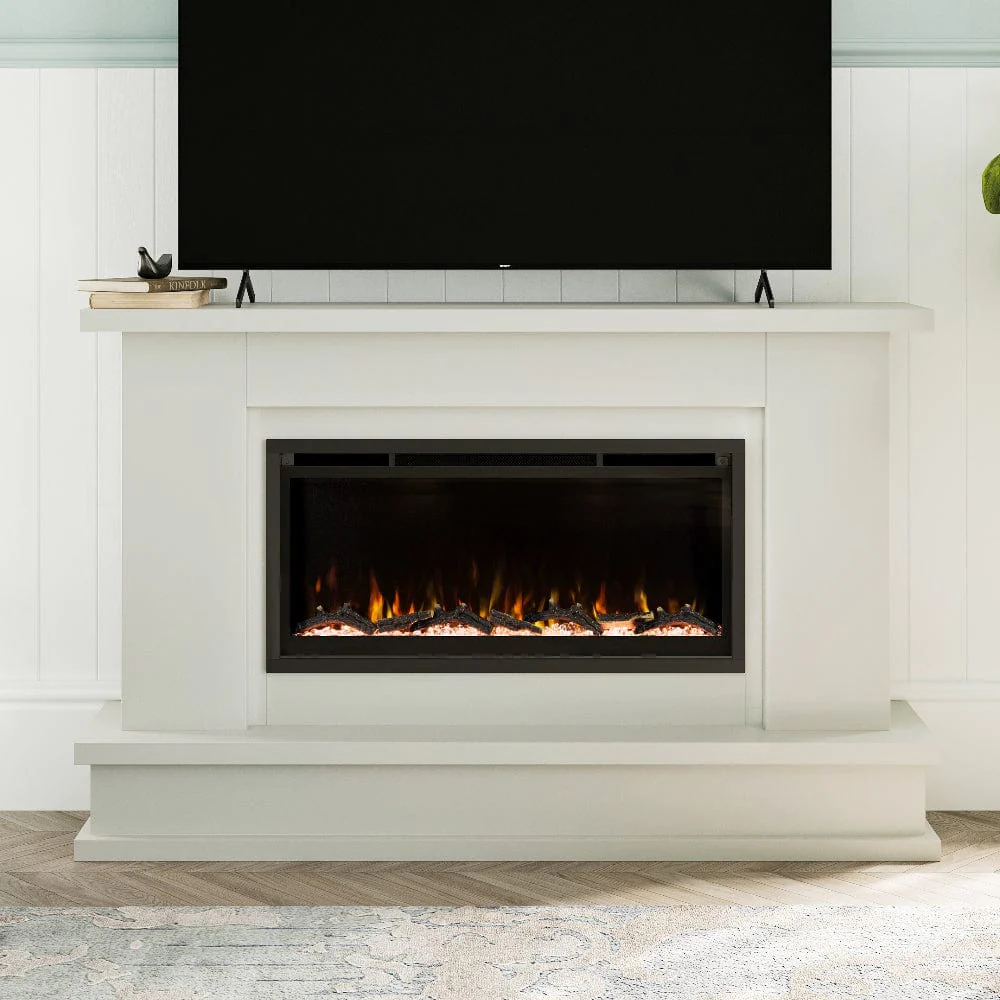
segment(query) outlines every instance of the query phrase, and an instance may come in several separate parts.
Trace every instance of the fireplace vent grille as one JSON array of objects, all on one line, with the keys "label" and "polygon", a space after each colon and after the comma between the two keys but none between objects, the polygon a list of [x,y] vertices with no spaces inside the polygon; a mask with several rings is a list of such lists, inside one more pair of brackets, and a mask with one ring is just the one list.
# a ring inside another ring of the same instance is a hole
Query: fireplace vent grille
[{"label": "fireplace vent grille", "polygon": [[283,464],[299,466],[390,468],[487,468],[494,467],[517,468],[584,467],[590,468],[609,467],[709,467],[721,464],[716,453],[607,453],[593,452],[553,453],[531,452],[512,453],[484,452],[445,453],[403,452],[397,453],[295,452],[285,454]]}]

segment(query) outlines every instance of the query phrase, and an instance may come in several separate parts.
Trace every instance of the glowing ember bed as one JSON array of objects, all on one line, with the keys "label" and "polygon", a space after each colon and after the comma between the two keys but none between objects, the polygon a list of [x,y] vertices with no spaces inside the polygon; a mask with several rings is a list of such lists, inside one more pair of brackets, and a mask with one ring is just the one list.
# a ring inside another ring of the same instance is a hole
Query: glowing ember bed
[{"label": "glowing ember bed", "polygon": [[743,441],[514,441],[267,441],[267,622],[269,671],[498,671],[743,672]]}]

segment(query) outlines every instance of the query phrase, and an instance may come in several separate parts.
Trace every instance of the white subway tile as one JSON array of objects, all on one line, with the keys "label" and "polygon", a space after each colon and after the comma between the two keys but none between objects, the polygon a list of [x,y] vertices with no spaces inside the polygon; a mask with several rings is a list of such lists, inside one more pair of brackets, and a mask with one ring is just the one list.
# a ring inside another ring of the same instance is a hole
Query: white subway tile
[{"label": "white subway tile", "polygon": [[563,270],[562,275],[562,300],[568,302],[618,302],[618,272],[614,270]]},{"label": "white subway tile", "polygon": [[676,270],[620,270],[619,275],[619,301],[624,302],[676,302]]},{"label": "white subway tile", "polygon": [[503,302],[559,302],[561,298],[561,276],[559,270],[502,270]]},{"label": "white subway tile", "polygon": [[499,269],[481,270],[463,270],[446,270],[446,300],[450,302],[500,302],[503,298],[502,273]]},{"label": "white subway tile", "polygon": [[393,270],[388,272],[388,302],[445,302],[445,270]]},{"label": "white subway tile", "polygon": [[386,302],[388,298],[388,272],[384,270],[336,270],[329,272],[330,290],[330,300],[334,302]]}]

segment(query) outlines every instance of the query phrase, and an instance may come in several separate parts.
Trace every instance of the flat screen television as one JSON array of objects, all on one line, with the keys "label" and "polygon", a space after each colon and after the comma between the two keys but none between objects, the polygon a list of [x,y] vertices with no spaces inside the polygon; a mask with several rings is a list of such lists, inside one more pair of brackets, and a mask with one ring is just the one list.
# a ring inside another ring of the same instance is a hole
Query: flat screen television
[{"label": "flat screen television", "polygon": [[264,16],[244,0],[180,0],[179,71],[179,266],[190,269],[489,268],[829,268],[831,256],[831,40],[829,3],[821,0],[773,0],[769,3],[618,1],[599,7],[562,0],[506,3],[354,0],[269,5]]}]

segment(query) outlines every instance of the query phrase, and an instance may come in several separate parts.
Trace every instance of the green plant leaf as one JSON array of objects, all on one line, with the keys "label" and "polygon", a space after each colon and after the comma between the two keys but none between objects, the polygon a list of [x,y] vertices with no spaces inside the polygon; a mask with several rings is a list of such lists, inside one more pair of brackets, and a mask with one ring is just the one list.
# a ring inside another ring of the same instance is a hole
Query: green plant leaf
[{"label": "green plant leaf", "polygon": [[982,191],[985,207],[991,214],[1000,214],[1000,154],[989,163],[983,172],[982,179]]}]

